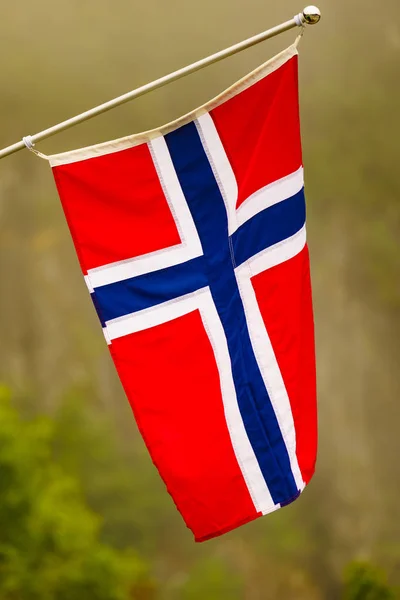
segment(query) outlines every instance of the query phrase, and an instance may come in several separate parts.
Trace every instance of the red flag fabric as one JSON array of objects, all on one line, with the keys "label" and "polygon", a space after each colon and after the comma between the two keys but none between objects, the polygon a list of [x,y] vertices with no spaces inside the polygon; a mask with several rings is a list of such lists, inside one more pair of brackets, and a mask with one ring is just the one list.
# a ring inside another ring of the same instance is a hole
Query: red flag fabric
[{"label": "red flag fabric", "polygon": [[306,242],[304,184],[299,121],[297,48],[292,46],[202,107],[161,129],[50,157],[55,180],[85,279],[103,327],[105,338],[147,448],[184,520],[198,542],[219,535],[295,500],[313,475],[316,457],[317,433],[314,334],[308,249]]}]

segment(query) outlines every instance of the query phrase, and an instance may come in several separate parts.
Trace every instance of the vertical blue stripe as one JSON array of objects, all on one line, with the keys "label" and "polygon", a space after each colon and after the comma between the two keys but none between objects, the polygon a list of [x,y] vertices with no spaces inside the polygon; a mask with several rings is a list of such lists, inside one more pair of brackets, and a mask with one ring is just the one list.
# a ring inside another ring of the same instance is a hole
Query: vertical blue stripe
[{"label": "vertical blue stripe", "polygon": [[204,253],[204,267],[213,299],[225,332],[232,364],[233,377],[240,410],[249,439],[274,502],[285,503],[297,496],[298,492],[291,469],[288,453],[270,400],[255,358],[250,339],[243,306],[235,277],[233,249],[230,243],[225,205],[196,128],[195,123],[190,123],[165,136],[166,142],[179,180],[198,232]]}]

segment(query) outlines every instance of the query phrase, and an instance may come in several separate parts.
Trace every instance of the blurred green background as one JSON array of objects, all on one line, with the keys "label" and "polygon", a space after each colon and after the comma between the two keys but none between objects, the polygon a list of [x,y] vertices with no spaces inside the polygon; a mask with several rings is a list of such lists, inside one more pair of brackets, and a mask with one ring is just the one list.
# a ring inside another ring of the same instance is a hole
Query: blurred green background
[{"label": "blurred green background", "polygon": [[[399,182],[400,96],[400,1],[320,0],[322,23],[307,30],[300,46],[301,110],[317,342],[320,440],[317,473],[309,488],[295,504],[213,541],[196,545],[177,512],[147,454],[116,375],[83,280],[47,163],[25,151],[0,161],[0,600],[331,600],[395,599],[400,581],[400,385],[399,362],[400,312],[400,186]],[[4,146],[287,19],[304,8],[296,1],[158,0],[70,0],[1,2],[0,147]],[[59,152],[155,127],[198,106],[294,40],[293,30],[38,145],[44,153]]]}]

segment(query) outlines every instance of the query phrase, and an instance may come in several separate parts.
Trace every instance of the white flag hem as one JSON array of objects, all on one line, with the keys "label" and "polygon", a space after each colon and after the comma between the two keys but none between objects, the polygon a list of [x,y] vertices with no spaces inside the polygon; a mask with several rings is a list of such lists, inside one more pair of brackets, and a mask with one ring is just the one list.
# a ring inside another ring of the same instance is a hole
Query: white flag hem
[{"label": "white flag hem", "polygon": [[51,155],[47,157],[52,167],[68,164],[127,149],[144,143],[148,143],[159,136],[163,136],[196,119],[238,94],[279,68],[293,57],[298,54],[297,39],[295,43],[242,78],[218,95],[198,108],[160,127],[140,133],[82,148],[62,153]]}]

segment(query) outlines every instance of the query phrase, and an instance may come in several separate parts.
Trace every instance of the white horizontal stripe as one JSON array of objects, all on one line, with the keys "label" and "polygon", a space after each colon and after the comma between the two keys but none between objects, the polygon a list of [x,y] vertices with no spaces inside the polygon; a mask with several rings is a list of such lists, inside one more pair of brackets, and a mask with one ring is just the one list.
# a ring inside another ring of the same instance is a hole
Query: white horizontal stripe
[{"label": "white horizontal stripe", "polygon": [[107,345],[111,345],[111,340],[108,333],[107,328],[108,327],[104,327],[102,330],[107,343]]},{"label": "white horizontal stripe", "polygon": [[[306,244],[306,226],[304,225],[301,229],[292,236],[274,245],[269,247],[250,258],[245,264],[250,265],[252,277],[264,271],[288,260],[299,254]],[[241,265],[239,269],[243,266]]]},{"label": "white horizontal stripe", "polygon": [[211,115],[207,113],[197,119],[196,125],[208,158],[225,204],[228,222],[228,232],[231,236],[240,226],[260,212],[271,206],[287,199],[299,192],[304,187],[304,175],[302,166],[296,171],[260,189],[249,197],[236,209],[238,197],[238,186],[234,173]]},{"label": "white horizontal stripe", "polygon": [[93,288],[95,288],[131,278],[184,262],[192,257],[188,256],[188,252],[185,246],[180,245],[139,256],[139,257],[113,263],[93,269],[88,270],[88,277]]},{"label": "white horizontal stripe", "polygon": [[157,173],[181,239],[182,243],[178,245],[96,268],[89,270],[87,283],[94,288],[141,275],[182,263],[202,255],[203,253],[199,237],[175,170],[164,137],[159,137],[148,144]]},{"label": "white horizontal stripe", "polygon": [[300,167],[297,171],[262,188],[247,198],[239,207],[237,211],[237,227],[242,225],[251,218],[263,210],[289,198],[300,192],[304,185],[304,178],[303,167]]},{"label": "white horizontal stripe", "polygon": [[297,255],[304,247],[306,240],[306,231],[304,226],[300,231],[291,237],[260,253],[236,269],[235,272],[245,311],[251,342],[262,377],[276,415],[288,453],[292,470],[298,489],[302,490],[305,485],[300,470],[296,454],[296,432],[289,398],[275,354],[259,308],[256,296],[251,281],[251,277],[283,262]]},{"label": "white horizontal stripe", "polygon": [[206,287],[197,291],[143,310],[110,320],[106,322],[108,333],[111,340],[156,326],[187,314],[199,308],[199,300],[203,294],[207,293],[210,288]]},{"label": "white horizontal stripe", "polygon": [[[211,343],[218,369],[225,416],[234,452],[256,510],[265,514],[280,507],[274,504],[246,432],[238,404],[233,379],[229,352],[224,330],[208,287],[193,293],[148,309],[107,322],[107,330],[110,338],[114,339],[164,323],[194,311],[199,310],[207,334]],[[226,498],[227,503],[232,499]]]},{"label": "white horizontal stripe", "polygon": [[88,275],[84,275],[85,282],[88,288],[90,294],[94,292],[94,290],[89,277]]}]

